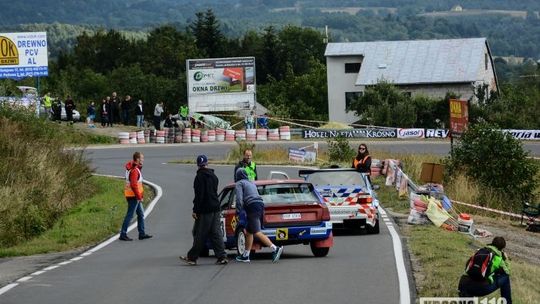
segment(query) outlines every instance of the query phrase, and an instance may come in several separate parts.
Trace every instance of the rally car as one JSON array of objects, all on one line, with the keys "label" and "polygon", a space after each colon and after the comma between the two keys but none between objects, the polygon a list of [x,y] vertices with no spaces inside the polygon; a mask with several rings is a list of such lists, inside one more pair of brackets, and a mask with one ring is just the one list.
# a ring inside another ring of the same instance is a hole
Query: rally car
[{"label": "rally car", "polygon": [[322,196],[330,211],[330,220],[334,228],[342,228],[354,230],[365,228],[369,234],[379,234],[379,214],[378,210],[379,202],[366,175],[353,169],[331,168],[329,169],[308,169],[299,171],[299,175],[309,182],[313,184],[320,195]]},{"label": "rally car", "polygon": [[[302,180],[260,180],[255,182],[265,205],[265,212],[262,232],[269,237],[272,242],[277,245],[289,245],[300,244],[309,245],[314,256],[319,257],[325,257],[333,245],[332,227],[329,210],[315,190],[312,184]],[[245,213],[236,214],[235,184],[230,184],[224,188],[220,194],[221,210],[222,215],[221,222],[224,243],[227,249],[236,249],[238,254],[242,254],[245,249],[246,233],[245,229],[247,222]],[[256,238],[252,248],[252,252],[261,249],[261,245]]]}]

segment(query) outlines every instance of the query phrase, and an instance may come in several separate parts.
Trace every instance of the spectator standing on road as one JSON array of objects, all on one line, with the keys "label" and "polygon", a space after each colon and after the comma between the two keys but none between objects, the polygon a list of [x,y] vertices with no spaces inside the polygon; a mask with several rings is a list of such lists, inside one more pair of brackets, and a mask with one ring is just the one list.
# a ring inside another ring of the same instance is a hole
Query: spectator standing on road
[{"label": "spectator standing on road", "polygon": [[243,254],[236,257],[236,261],[241,262],[250,262],[250,253],[255,236],[260,240],[262,244],[272,249],[272,262],[276,263],[279,259],[283,251],[283,246],[278,247],[272,243],[270,239],[264,234],[261,231],[264,215],[264,202],[258,193],[256,185],[248,179],[248,176],[244,168],[239,168],[236,172],[236,185],[235,189],[236,193],[236,206],[237,214],[245,212],[247,217],[246,238],[246,244]]},{"label": "spectator standing on road", "polygon": [[52,100],[50,96],[50,92],[48,92],[44,97],[44,104],[45,112],[47,116],[48,119],[51,119]]},{"label": "spectator standing on road", "polygon": [[53,114],[54,120],[55,120],[59,123],[61,123],[61,116],[62,108],[62,104],[59,98],[57,98],[55,103],[53,105]]},{"label": "spectator standing on road", "polygon": [[161,118],[162,114],[164,111],[163,106],[163,102],[159,102],[158,104],[157,102],[154,111],[153,120],[154,126],[156,130],[161,130]]},{"label": "spectator standing on road", "polygon": [[145,233],[144,213],[144,209],[142,204],[144,192],[142,172],[141,170],[144,162],[144,155],[140,152],[135,152],[133,155],[133,160],[125,164],[125,181],[124,194],[128,203],[128,207],[121,230],[119,239],[123,241],[130,241],[134,240],[127,236],[127,230],[135,211],[137,215],[137,225],[139,236],[139,240],[142,240],[152,238],[152,236]]},{"label": "spectator standing on road", "polygon": [[251,111],[245,116],[244,121],[246,130],[247,129],[253,129],[254,127],[254,122],[255,120],[254,113],[255,112]]},{"label": "spectator standing on road", "polygon": [[352,168],[356,169],[358,172],[365,173],[367,176],[370,183],[371,185],[370,173],[371,175],[371,166],[372,160],[368,150],[366,144],[363,143],[359,145],[358,152],[354,159],[353,158]]},{"label": "spectator standing on road", "polygon": [[[477,297],[485,296],[499,289],[501,297],[506,299],[506,304],[512,304],[510,277],[510,271],[506,255],[503,250],[506,246],[506,240],[502,237],[494,237],[494,238],[489,246],[485,247],[492,255],[491,269],[487,269],[486,279],[475,280],[466,273],[462,275],[458,287],[460,297]],[[467,262],[466,271],[469,265],[474,256]]]},{"label": "spectator standing on road", "polygon": [[179,116],[182,121],[188,121],[189,111],[189,109],[187,105],[186,104],[182,104],[180,107],[179,112]]},{"label": "spectator standing on road", "polygon": [[73,99],[68,94],[65,104],[66,120],[71,124],[73,124],[73,110],[75,109],[75,105]]},{"label": "spectator standing on road", "polygon": [[125,99],[124,99],[121,104],[122,114],[122,118],[124,126],[129,124],[129,113],[132,107],[132,102],[131,97],[130,95],[126,95]]},{"label": "spectator standing on road", "polygon": [[111,112],[112,118],[111,123],[119,123],[120,121],[120,102],[119,97],[118,97],[116,92],[112,92],[112,95],[110,103],[111,105]]},{"label": "spectator standing on road", "polygon": [[137,127],[143,127],[144,119],[144,115],[143,104],[142,100],[139,100],[137,105],[135,109],[135,113],[137,118]]},{"label": "spectator standing on road", "polygon": [[239,161],[239,163],[235,166],[233,175],[235,183],[237,181],[236,177],[236,173],[239,168],[245,168],[245,170],[249,179],[249,180],[253,181],[258,179],[257,169],[256,166],[255,162],[252,161],[252,150],[250,149],[245,149],[243,155],[243,159]]},{"label": "spectator standing on road", "polygon": [[95,128],[94,122],[95,120],[96,113],[95,104],[93,100],[88,107],[87,110],[87,123],[89,128]]},{"label": "spectator standing on road", "polygon": [[112,103],[111,98],[112,97],[108,96],[106,98],[106,103],[107,121],[107,126],[113,127],[114,120],[113,107]]},{"label": "spectator standing on road", "polygon": [[193,211],[192,216],[195,221],[193,231],[194,240],[192,248],[188,251],[187,256],[179,256],[180,259],[190,265],[196,265],[200,252],[205,248],[207,238],[211,241],[215,255],[217,258],[216,264],[223,265],[228,263],[227,256],[224,247],[223,237],[220,220],[221,216],[220,207],[220,202],[217,194],[219,181],[213,169],[208,168],[208,158],[204,155],[198,155],[197,160],[198,170],[194,182],[194,190],[195,196],[193,202]]},{"label": "spectator standing on road", "polygon": [[107,101],[106,99],[102,99],[102,102],[100,108],[101,126],[103,128],[107,126],[108,124],[109,115],[108,112],[108,106]]}]

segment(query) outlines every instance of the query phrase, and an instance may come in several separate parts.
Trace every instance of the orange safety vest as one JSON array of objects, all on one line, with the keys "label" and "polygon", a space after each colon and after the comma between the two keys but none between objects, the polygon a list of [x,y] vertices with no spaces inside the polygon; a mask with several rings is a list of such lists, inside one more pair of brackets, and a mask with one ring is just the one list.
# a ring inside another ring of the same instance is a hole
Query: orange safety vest
[{"label": "orange safety vest", "polygon": [[[131,185],[129,177],[131,172],[132,171],[130,170],[126,170],[125,178],[125,182],[124,193],[125,197],[136,197],[135,193],[132,188]],[[139,176],[139,178],[136,186],[142,196],[144,192],[144,190],[142,180],[143,180],[142,173],[138,167],[131,170],[133,170],[138,170]]]},{"label": "orange safety vest", "polygon": [[[353,165],[356,170],[358,166],[359,165],[363,165],[366,161],[368,157],[371,157],[368,155],[366,156],[362,159],[361,160],[357,160],[355,157],[353,160]],[[370,175],[370,172],[364,172],[365,174]]]}]

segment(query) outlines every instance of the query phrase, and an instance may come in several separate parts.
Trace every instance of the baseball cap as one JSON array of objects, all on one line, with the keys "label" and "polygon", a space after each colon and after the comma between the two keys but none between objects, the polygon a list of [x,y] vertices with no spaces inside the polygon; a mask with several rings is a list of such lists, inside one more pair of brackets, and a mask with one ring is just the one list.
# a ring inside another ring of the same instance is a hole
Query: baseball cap
[{"label": "baseball cap", "polygon": [[197,158],[197,164],[199,167],[204,166],[208,164],[208,159],[206,155],[199,155]]}]

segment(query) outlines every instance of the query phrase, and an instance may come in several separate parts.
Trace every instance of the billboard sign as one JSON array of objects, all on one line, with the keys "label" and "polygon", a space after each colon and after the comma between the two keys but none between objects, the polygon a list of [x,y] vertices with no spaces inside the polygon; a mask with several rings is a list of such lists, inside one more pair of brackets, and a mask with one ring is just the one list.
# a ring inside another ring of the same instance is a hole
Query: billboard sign
[{"label": "billboard sign", "polygon": [[456,137],[460,136],[467,128],[468,124],[468,112],[467,101],[464,100],[450,99],[449,103],[450,113],[450,126],[451,136]]},{"label": "billboard sign", "polygon": [[48,45],[46,32],[23,32],[21,33],[0,33],[0,78],[10,78],[17,79],[27,77],[48,76]]},{"label": "billboard sign", "polygon": [[189,106],[191,111],[201,112],[224,111],[234,111],[252,109],[255,101],[255,57],[240,57],[236,58],[187,59],[187,76],[188,96]]}]

